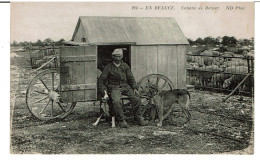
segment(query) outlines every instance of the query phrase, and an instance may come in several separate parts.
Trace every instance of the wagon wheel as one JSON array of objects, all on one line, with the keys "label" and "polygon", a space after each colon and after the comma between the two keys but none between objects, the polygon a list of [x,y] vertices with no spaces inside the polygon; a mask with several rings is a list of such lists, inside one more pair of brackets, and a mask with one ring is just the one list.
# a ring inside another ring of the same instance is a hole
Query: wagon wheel
[{"label": "wagon wheel", "polygon": [[42,72],[35,76],[28,86],[26,94],[26,103],[29,110],[35,117],[41,120],[47,121],[59,118],[65,118],[68,114],[72,112],[72,111],[76,105],[76,102],[66,103],[65,104],[59,94],[60,90],[59,81],[60,83],[60,76],[57,70],[58,69],[50,69]]},{"label": "wagon wheel", "polygon": [[159,74],[151,74],[144,77],[139,81],[138,86],[138,90],[142,98],[141,97],[142,107],[142,116],[144,117],[155,118],[152,116],[155,116],[155,113],[153,109],[154,107],[151,101],[151,99],[154,93],[153,92],[154,90],[152,89],[156,89],[159,93],[160,92],[164,90],[173,90],[174,87],[172,83],[166,76]]}]

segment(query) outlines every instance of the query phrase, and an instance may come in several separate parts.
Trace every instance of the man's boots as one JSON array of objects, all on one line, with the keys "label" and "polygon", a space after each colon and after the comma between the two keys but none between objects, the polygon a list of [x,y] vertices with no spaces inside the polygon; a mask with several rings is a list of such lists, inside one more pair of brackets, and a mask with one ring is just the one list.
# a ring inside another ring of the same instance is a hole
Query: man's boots
[{"label": "man's boots", "polygon": [[128,128],[128,125],[126,121],[124,120],[118,122],[118,126],[121,128]]},{"label": "man's boots", "polygon": [[139,125],[144,126],[148,125],[148,121],[146,120],[144,120],[144,118],[140,116],[135,118]]}]

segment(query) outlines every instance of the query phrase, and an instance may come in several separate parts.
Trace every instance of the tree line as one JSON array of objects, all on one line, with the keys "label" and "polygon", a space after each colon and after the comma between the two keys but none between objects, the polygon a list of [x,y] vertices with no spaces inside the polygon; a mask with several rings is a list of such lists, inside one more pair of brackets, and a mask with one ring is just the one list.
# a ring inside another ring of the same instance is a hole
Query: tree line
[{"label": "tree line", "polygon": [[43,41],[38,39],[36,42],[30,42],[32,41],[28,42],[29,41],[19,42],[18,44],[18,42],[14,40],[11,44],[11,46],[20,46],[24,47],[31,46],[62,46],[65,41],[63,38],[57,41],[55,41],[50,38],[47,38],[44,40]]},{"label": "tree line", "polygon": [[197,39],[193,41],[194,40],[188,39],[190,45],[217,45],[230,46],[230,47],[235,46],[239,44],[242,46],[247,46],[249,45],[254,46],[254,38],[248,39],[238,39],[232,36],[231,37],[227,36],[219,37],[221,36],[216,37],[216,38],[209,36],[210,37],[201,38],[197,38]]},{"label": "tree line", "polygon": [[[210,36],[208,37],[202,38],[198,38],[195,40],[189,39],[188,37],[188,43],[189,41],[190,45],[221,45],[221,44],[225,46],[235,46],[238,44],[242,45],[243,46],[247,46],[249,45],[254,46],[254,38],[248,39],[238,39],[232,36],[231,37],[227,36],[219,37],[221,36],[219,36],[215,38]],[[63,38],[57,41],[54,41],[50,38],[46,38],[45,40],[41,41],[42,40],[38,40],[35,42],[27,42],[29,41],[19,42],[13,41],[11,44],[11,46],[21,46],[25,47],[30,45],[33,46],[62,46],[64,41],[65,41]]]}]

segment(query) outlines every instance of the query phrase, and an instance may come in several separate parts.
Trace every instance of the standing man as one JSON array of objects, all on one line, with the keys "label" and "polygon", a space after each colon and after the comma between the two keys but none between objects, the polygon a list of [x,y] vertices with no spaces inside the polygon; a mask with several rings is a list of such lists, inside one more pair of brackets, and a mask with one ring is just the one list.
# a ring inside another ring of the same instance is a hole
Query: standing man
[{"label": "standing man", "polygon": [[123,50],[121,49],[115,49],[112,55],[113,62],[110,63],[106,65],[101,75],[98,80],[99,88],[103,95],[105,95],[104,94],[106,90],[109,95],[109,97],[112,102],[115,114],[116,117],[119,122],[118,124],[120,127],[127,128],[128,126],[124,118],[122,106],[121,97],[123,95],[129,96],[129,100],[133,106],[135,115],[134,114],[135,119],[139,124],[140,125],[147,125],[148,122],[144,120],[144,119],[141,115],[141,102],[137,88],[136,82],[133,76],[129,66],[126,63],[122,62],[123,54]]}]

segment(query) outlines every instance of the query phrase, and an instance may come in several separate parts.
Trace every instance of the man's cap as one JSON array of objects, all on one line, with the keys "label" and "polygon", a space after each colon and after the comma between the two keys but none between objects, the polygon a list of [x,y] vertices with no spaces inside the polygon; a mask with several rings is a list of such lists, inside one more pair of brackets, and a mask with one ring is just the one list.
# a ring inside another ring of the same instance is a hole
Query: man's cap
[{"label": "man's cap", "polygon": [[112,54],[113,55],[123,55],[123,49],[115,49]]}]

